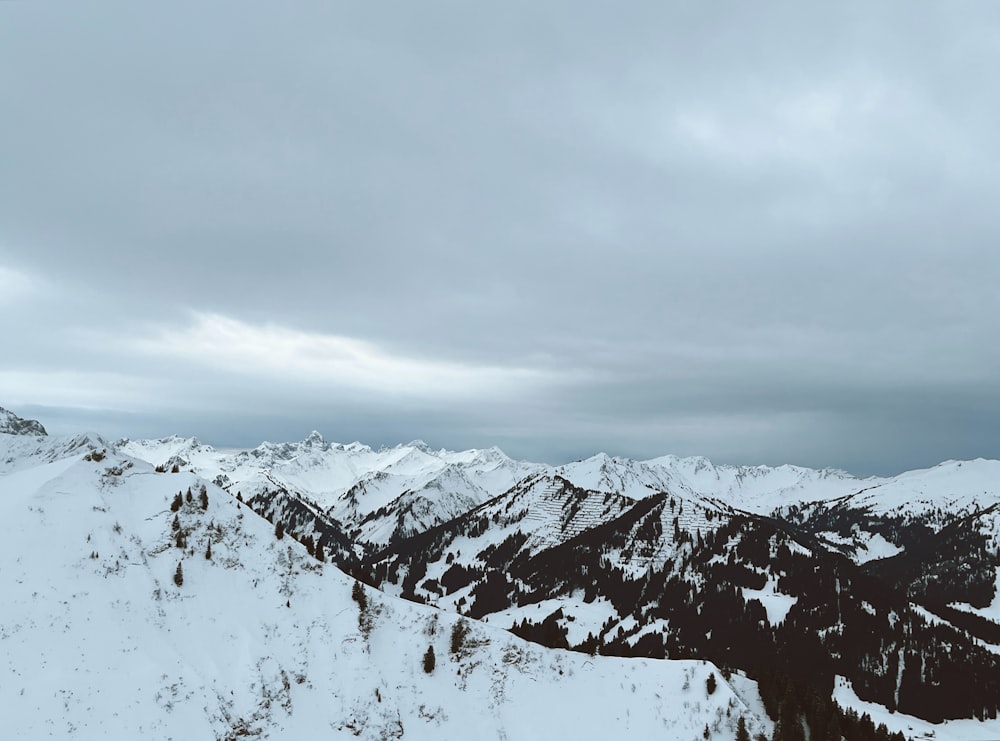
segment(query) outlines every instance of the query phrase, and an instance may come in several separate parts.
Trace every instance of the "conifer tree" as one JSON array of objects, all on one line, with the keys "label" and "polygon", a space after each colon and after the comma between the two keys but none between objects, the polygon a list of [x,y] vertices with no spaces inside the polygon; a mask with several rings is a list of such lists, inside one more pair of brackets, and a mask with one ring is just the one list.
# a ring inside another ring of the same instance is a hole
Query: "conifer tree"
[{"label": "conifer tree", "polygon": [[181,493],[179,491],[172,501],[170,508],[172,512],[177,512],[183,504],[183,498]]},{"label": "conifer tree", "polygon": [[206,486],[202,485],[199,496],[202,511],[207,510],[208,506],[208,496]]},{"label": "conifer tree", "polygon": [[206,560],[211,560],[212,555],[211,552],[211,540],[209,539],[208,543],[206,548],[205,555]]},{"label": "conifer tree", "polygon": [[173,578],[175,585],[181,587],[183,584],[183,573],[182,566],[179,561]]},{"label": "conifer tree", "polygon": [[275,526],[275,537],[280,540],[284,537],[284,527],[282,521],[278,520]]},{"label": "conifer tree", "polygon": [[436,658],[433,645],[429,645],[427,650],[423,656],[423,670],[429,674],[433,673],[436,663]]},{"label": "conifer tree", "polygon": [[751,737],[747,728],[744,716],[740,715],[738,719],[735,741],[751,741]]}]

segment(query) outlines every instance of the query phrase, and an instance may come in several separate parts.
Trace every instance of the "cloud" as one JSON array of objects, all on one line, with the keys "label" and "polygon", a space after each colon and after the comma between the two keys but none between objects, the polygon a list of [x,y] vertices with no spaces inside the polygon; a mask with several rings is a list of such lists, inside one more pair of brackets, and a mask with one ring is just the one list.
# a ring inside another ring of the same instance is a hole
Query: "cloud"
[{"label": "cloud", "polygon": [[[388,443],[419,436],[447,447],[498,444],[537,460],[607,451],[648,456],[680,451],[741,460],[892,469],[900,463],[1000,450],[975,400],[996,398],[1000,366],[1000,227],[997,222],[1000,88],[983,83],[983,70],[997,68],[998,5],[959,12],[932,5],[849,3],[767,6],[641,2],[622,9],[514,2],[484,8],[432,2],[411,8],[307,1],[284,5],[182,0],[167,6],[105,3],[49,11],[38,3],[0,3],[0,90],[11,114],[0,118],[0,393],[48,404],[129,407],[156,433],[185,432],[243,444],[318,427],[334,436]],[[107,417],[125,435],[139,417],[116,413]],[[100,428],[96,408],[84,423]]]},{"label": "cloud", "polygon": [[6,404],[29,406],[36,405],[61,406],[87,410],[125,410],[133,407],[147,410],[155,406],[157,383],[150,378],[112,371],[41,370],[25,371],[0,369],[0,384]]},{"label": "cloud", "polygon": [[0,306],[9,306],[18,303],[27,297],[35,293],[38,289],[37,282],[26,274],[4,266],[0,264]]},{"label": "cloud", "polygon": [[131,348],[143,354],[189,362],[233,375],[275,379],[285,384],[305,383],[320,387],[356,389],[391,396],[434,398],[461,398],[479,395],[504,396],[554,382],[554,373],[532,369],[485,366],[412,357],[388,351],[371,342],[338,335],[303,331],[275,324],[256,325],[217,314],[196,313],[191,324],[181,327],[162,327],[155,329],[150,337],[131,341]]}]

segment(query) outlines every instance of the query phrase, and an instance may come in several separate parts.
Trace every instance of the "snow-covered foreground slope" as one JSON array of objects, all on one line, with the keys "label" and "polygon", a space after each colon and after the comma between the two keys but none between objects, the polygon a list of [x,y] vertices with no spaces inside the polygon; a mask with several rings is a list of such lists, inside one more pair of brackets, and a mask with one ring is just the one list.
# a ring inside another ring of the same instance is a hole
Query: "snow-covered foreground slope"
[{"label": "snow-covered foreground slope", "polygon": [[[332,567],[312,560],[298,543],[274,537],[274,529],[217,486],[206,485],[207,509],[201,503],[202,480],[191,473],[155,473],[151,466],[109,450],[103,458],[78,448],[61,457],[39,453],[0,473],[0,495],[5,515],[0,536],[0,587],[4,596],[0,616],[0,715],[8,738],[239,738],[349,738],[520,739],[701,738],[705,727],[720,738],[732,738],[738,716],[744,715],[752,732],[773,730],[762,715],[754,683],[737,677],[730,686],[709,663],[597,657],[545,649],[479,623],[364,589],[363,609],[352,596],[353,580]],[[469,629],[456,655],[451,652],[456,623]],[[430,646],[436,654],[436,668],[425,674],[422,659]],[[191,488],[192,500],[171,512],[174,496]],[[0,460],[9,457],[12,436],[0,435]],[[710,672],[720,681],[713,695],[705,689]],[[180,563],[183,583],[174,584]]]}]

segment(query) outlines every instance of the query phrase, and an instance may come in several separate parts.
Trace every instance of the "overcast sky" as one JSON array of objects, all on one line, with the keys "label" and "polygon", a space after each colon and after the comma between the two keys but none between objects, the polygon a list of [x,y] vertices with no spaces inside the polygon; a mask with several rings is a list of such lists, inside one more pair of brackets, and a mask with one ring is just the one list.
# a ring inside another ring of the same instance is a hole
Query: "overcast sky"
[{"label": "overcast sky", "polygon": [[641,458],[669,453],[705,455],[719,462],[833,466],[861,474],[897,472],[947,459],[1000,456],[1000,3],[607,3],[457,3],[213,2],[0,2],[0,404],[60,432],[94,430],[111,437],[193,435],[222,447],[301,438],[315,428],[332,440],[392,444],[420,437],[436,448],[500,446],[513,456],[557,463],[602,451]]}]

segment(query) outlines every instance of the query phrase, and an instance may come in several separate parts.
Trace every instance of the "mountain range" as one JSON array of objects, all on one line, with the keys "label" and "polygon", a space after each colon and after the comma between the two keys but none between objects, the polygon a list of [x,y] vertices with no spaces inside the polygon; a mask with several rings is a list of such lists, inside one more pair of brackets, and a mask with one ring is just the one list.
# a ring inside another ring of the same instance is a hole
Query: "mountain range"
[{"label": "mountain range", "polygon": [[0,626],[0,657],[15,679],[0,695],[17,737],[145,733],[223,738],[299,736],[309,732],[367,738],[604,738],[608,737],[733,738],[743,730],[779,740],[896,737],[977,738],[999,735],[1000,677],[1000,461],[953,461],[892,477],[860,478],[833,469],[717,465],[703,458],[662,457],[643,461],[600,455],[559,466],[512,460],[497,448],[456,452],[433,449],[419,441],[377,450],[360,443],[333,444],[314,432],[299,443],[264,443],[251,450],[219,450],[191,438],[109,441],[96,434],[52,438],[40,425],[0,409],[0,500],[7,504],[2,585],[8,597]]}]

